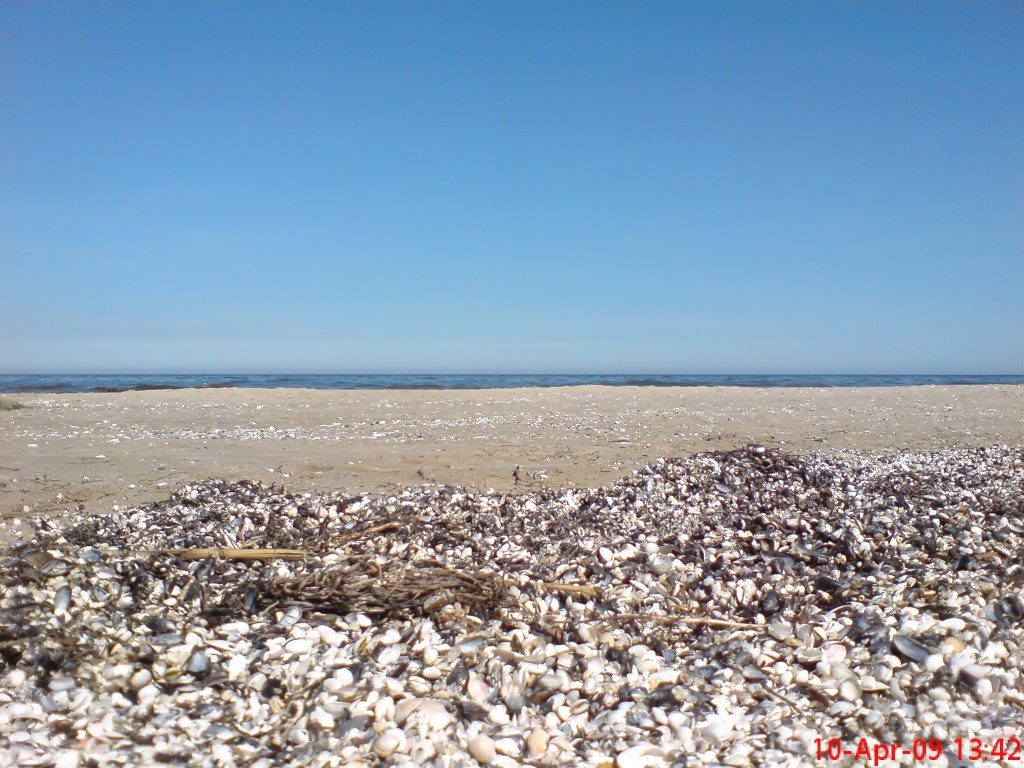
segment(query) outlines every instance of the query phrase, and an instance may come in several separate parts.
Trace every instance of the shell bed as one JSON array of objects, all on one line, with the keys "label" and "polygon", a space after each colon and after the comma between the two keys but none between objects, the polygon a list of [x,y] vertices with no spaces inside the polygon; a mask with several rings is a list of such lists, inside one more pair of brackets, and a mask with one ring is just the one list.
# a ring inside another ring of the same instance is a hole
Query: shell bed
[{"label": "shell bed", "polygon": [[[0,554],[0,766],[327,766],[360,765],[516,766],[825,765],[815,752],[827,740],[909,745],[930,738],[943,747],[930,766],[960,765],[955,740],[1024,739],[1024,449],[1003,447],[923,453],[793,455],[752,445],[745,449],[656,462],[603,489],[484,493],[446,486],[415,487],[387,497],[298,494],[252,482],[211,481],[183,486],[166,501],[101,516],[34,519],[35,537]],[[302,560],[187,557],[193,549],[289,549],[304,552]]]}]

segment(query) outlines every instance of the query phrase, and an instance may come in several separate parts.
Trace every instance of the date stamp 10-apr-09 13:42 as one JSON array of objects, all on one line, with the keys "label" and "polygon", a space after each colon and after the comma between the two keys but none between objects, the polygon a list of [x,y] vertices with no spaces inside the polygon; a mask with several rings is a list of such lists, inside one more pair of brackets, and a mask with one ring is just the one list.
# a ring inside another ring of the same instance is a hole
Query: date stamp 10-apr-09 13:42
[{"label": "date stamp 10-apr-09 13:42", "polygon": [[995,738],[989,743],[977,738],[954,738],[946,741],[938,739],[916,739],[910,744],[887,744],[863,738],[846,741],[838,738],[824,739],[815,739],[815,755],[818,760],[829,762],[840,761],[858,763],[863,760],[865,765],[879,766],[885,763],[925,763],[954,758],[959,762],[995,762],[1003,764],[1024,764],[1024,748],[1019,737]]}]

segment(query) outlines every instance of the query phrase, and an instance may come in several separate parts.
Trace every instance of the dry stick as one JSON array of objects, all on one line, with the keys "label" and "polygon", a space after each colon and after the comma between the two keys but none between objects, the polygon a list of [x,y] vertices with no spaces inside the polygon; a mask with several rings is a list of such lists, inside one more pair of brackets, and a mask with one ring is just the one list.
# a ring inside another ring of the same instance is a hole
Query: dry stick
[{"label": "dry stick", "polygon": [[596,597],[600,596],[600,591],[599,587],[592,585],[581,585],[568,583],[540,582],[539,586],[546,591],[555,591],[573,594],[581,594],[590,597]]},{"label": "dry stick", "polygon": [[801,710],[800,706],[787,697],[771,689],[765,681],[760,681],[763,690],[772,697],[788,705],[795,710]]},{"label": "dry stick", "polygon": [[306,552],[302,550],[282,549],[216,549],[200,548],[198,549],[182,549],[154,550],[155,553],[162,553],[174,555],[186,560],[194,560],[207,558],[220,559],[247,560],[275,559],[296,560],[305,560]]},{"label": "dry stick", "polygon": [[705,625],[715,627],[753,629],[765,629],[769,625],[764,623],[750,623],[704,617],[682,616],[670,616],[643,614],[625,614],[621,615],[594,617],[596,621],[606,620],[613,621],[646,620],[662,623],[675,623],[695,625]]},{"label": "dry stick", "polygon": [[393,520],[385,523],[380,524],[339,536],[335,539],[335,543],[343,543],[370,535],[387,532],[400,529],[401,525]]},{"label": "dry stick", "polygon": [[1010,699],[1018,704],[1018,706],[1024,706],[1024,698],[1015,692],[1008,688],[1004,688],[1001,692],[1004,698]]},{"label": "dry stick", "polygon": [[600,597],[601,591],[599,587],[595,585],[585,584],[578,584],[558,582],[530,582],[525,585],[520,584],[517,580],[506,577],[497,577],[503,587],[519,587],[534,586],[545,592],[550,592],[554,591],[575,594],[580,594],[590,597]]}]

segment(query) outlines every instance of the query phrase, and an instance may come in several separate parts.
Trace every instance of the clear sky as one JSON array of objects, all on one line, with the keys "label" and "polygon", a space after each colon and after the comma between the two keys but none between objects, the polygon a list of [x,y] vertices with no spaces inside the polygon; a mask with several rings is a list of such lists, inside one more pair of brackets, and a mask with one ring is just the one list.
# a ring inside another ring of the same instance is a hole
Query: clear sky
[{"label": "clear sky", "polygon": [[664,2],[152,3],[4,1],[0,10],[0,372],[652,372],[1024,373],[1024,5],[1018,2]]}]

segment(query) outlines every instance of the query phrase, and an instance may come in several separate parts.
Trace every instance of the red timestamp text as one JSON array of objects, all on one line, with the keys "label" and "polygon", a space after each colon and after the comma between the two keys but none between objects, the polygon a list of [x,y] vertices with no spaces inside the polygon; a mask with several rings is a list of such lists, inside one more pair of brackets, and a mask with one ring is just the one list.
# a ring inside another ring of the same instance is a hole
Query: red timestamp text
[{"label": "red timestamp text", "polygon": [[845,758],[862,759],[874,767],[886,761],[912,760],[920,762],[938,760],[947,750],[962,761],[993,760],[1011,762],[1024,762],[1024,748],[1019,738],[996,738],[989,744],[977,738],[956,738],[946,742],[939,739],[915,739],[910,745],[878,743],[864,738],[844,743],[841,739],[815,739],[817,760],[836,761]]}]

